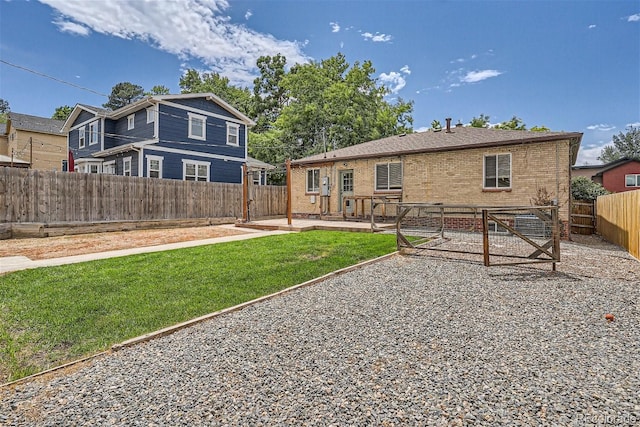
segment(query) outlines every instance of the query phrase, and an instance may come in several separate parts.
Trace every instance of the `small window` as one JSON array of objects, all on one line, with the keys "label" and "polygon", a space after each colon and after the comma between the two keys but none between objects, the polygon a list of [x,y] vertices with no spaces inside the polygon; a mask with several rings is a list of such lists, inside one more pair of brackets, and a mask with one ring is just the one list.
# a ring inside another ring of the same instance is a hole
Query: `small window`
[{"label": "small window", "polygon": [[376,182],[375,190],[378,191],[402,190],[402,164],[399,162],[389,163],[377,164],[375,168],[375,184]]},{"label": "small window", "polygon": [[111,161],[103,163],[103,174],[111,175],[115,175],[116,174],[116,170],[115,161]]},{"label": "small window", "polygon": [[204,116],[188,113],[189,118],[189,122],[188,137],[194,139],[202,140],[206,140],[206,117]]},{"label": "small window", "polygon": [[319,193],[320,175],[320,169],[307,169],[306,188],[306,193]]},{"label": "small window", "polygon": [[146,118],[147,124],[152,123],[155,121],[155,111],[154,107],[150,107],[146,109],[146,114],[147,120]]},{"label": "small window", "polygon": [[147,156],[147,176],[151,178],[162,178],[162,165],[163,157],[157,156]]},{"label": "small window", "polygon": [[89,173],[95,174],[99,173],[99,165],[97,164],[89,164]]},{"label": "small window", "polygon": [[89,145],[97,144],[99,139],[98,125],[97,121],[90,124],[89,125]]},{"label": "small window", "polygon": [[132,167],[132,161],[131,157],[128,157],[123,159],[123,175],[126,176],[131,176]]},{"label": "small window", "polygon": [[85,147],[86,135],[86,130],[84,126],[82,126],[82,127],[78,129],[79,137],[79,148],[83,148]]},{"label": "small window", "polygon": [[209,174],[210,162],[204,162],[192,160],[183,160],[183,179],[187,181],[202,181],[209,182]]},{"label": "small window", "polygon": [[640,174],[627,174],[629,175],[625,175],[625,183],[626,187],[640,187]]},{"label": "small window", "polygon": [[238,146],[239,144],[239,125],[235,124],[227,123],[227,144],[230,145]]},{"label": "small window", "polygon": [[511,188],[511,154],[500,154],[498,155],[488,155],[484,157],[484,188],[492,189]]},{"label": "small window", "polygon": [[130,130],[134,129],[135,125],[135,114],[133,114],[128,116],[127,117],[127,129]]}]

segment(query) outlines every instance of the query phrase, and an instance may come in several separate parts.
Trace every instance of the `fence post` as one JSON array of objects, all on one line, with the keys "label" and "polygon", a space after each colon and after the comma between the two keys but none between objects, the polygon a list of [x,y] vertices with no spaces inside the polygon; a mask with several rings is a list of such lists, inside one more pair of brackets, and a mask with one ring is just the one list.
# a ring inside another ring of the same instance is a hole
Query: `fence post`
[{"label": "fence post", "polygon": [[487,209],[482,209],[483,232],[483,248],[484,264],[486,267],[490,266],[489,251],[489,245],[488,222],[488,213]]},{"label": "fence post", "polygon": [[287,194],[287,222],[290,227],[292,224],[292,212],[291,189],[291,163],[290,159],[287,159],[286,164],[286,172]]}]

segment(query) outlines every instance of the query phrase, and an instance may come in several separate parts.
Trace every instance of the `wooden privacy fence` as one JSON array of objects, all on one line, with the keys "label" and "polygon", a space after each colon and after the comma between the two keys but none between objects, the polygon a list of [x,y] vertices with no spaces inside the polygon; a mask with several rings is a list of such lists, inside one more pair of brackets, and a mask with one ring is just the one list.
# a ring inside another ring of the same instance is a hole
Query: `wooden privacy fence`
[{"label": "wooden privacy fence", "polygon": [[605,239],[627,249],[630,254],[636,258],[640,259],[640,190],[612,194],[598,197],[597,202],[597,229],[599,234]]},{"label": "wooden privacy fence", "polygon": [[[133,221],[140,220],[242,217],[242,184],[215,183],[117,176],[102,174],[69,173],[0,167],[0,223],[38,222],[43,223],[101,221]],[[287,191],[277,187],[267,187],[256,192],[255,216],[282,215],[286,213],[286,201],[282,203],[280,193]],[[262,198],[271,199],[271,194],[276,194],[275,201],[262,202]]]},{"label": "wooden privacy fence", "polygon": [[571,202],[571,233],[586,235],[590,235],[595,232],[596,222],[596,210],[595,201],[585,201],[575,200]]}]

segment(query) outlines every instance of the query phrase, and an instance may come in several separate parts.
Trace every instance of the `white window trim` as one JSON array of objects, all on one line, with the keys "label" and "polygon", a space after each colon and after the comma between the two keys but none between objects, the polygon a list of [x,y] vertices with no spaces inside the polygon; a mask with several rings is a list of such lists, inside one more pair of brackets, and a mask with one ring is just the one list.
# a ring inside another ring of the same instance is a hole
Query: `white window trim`
[{"label": "white window trim", "polygon": [[[403,191],[403,176],[404,172],[403,165],[401,161],[391,161],[387,162],[376,163],[374,166],[374,192],[392,192],[399,193]],[[390,164],[400,164],[400,173],[401,179],[400,188],[391,188],[390,182],[390,178],[389,167]],[[378,188],[377,181],[378,183],[378,166],[386,164],[388,173],[387,182],[387,188]]]},{"label": "white window trim", "polygon": [[155,122],[155,116],[156,114],[155,107],[148,107],[146,110],[147,117],[146,122],[148,124]]},{"label": "white window trim", "polygon": [[162,156],[152,155],[148,155],[146,156],[147,160],[147,177],[151,177],[150,174],[151,171],[150,166],[152,160],[157,160],[159,163],[159,176],[156,178],[163,178],[163,161],[164,157]]},{"label": "white window trim", "polygon": [[[194,113],[188,113],[188,119],[189,117],[188,126],[188,138],[193,139],[202,140],[206,140],[206,121],[207,117],[202,115],[192,114]],[[202,120],[202,131],[203,135],[193,135],[192,130],[193,119]]]},{"label": "white window trim", "polygon": [[[635,188],[640,187],[640,174],[636,174],[633,173],[629,174],[625,174],[625,187],[628,188]],[[627,185],[627,178],[630,176],[634,176],[636,185]]]},{"label": "white window trim", "polygon": [[78,129],[79,141],[79,148],[84,148],[86,145],[86,128],[87,127],[83,126]]},{"label": "white window trim", "polygon": [[206,180],[204,181],[199,181],[202,182],[209,182],[210,180],[210,170],[211,162],[202,161],[187,159],[182,159],[183,167],[183,180],[186,181],[186,165],[189,164],[194,164],[196,167],[196,177],[198,177],[197,173],[198,167],[199,166],[204,165],[207,167]]},{"label": "white window trim", "polygon": [[[99,143],[99,123],[100,122],[96,121],[89,124],[89,145],[94,145]],[[92,129],[95,128],[95,131]],[[95,135],[95,139],[94,141],[94,137]]]},{"label": "white window trim", "polygon": [[[227,121],[227,135],[226,137],[227,145],[235,146],[239,146],[240,136],[240,126],[234,123],[228,123]],[[229,137],[232,136],[230,132],[230,129],[235,129],[235,143],[230,143],[229,141]]]},{"label": "white window trim", "polygon": [[[482,185],[483,190],[508,190],[512,189],[513,178],[512,180],[513,168],[512,157],[511,153],[497,153],[493,154],[485,154],[483,157],[483,164]],[[498,157],[502,155],[509,155],[509,187],[499,187],[498,184],[499,180],[498,171]],[[496,187],[486,187],[486,157],[496,157]]]},{"label": "white window trim", "polygon": [[[115,160],[111,160],[111,161],[104,162],[102,166],[103,173],[106,174],[115,175],[116,173],[116,164]],[[113,167],[113,173],[107,173],[106,170],[107,170],[111,167]]]},{"label": "white window trim", "polygon": [[[318,168],[310,168],[306,170],[306,185],[305,190],[306,188],[306,194],[319,194],[320,190],[320,169]],[[318,178],[318,188],[314,188],[312,183],[309,182],[310,172],[314,170],[314,176],[316,171],[317,172]]]},{"label": "white window trim", "polygon": [[135,114],[132,114],[127,116],[127,130],[133,130],[135,127]]},{"label": "white window trim", "polygon": [[[123,165],[123,176],[132,176],[132,158],[130,155],[129,157],[125,157],[122,159]],[[128,170],[129,171],[129,175],[126,175],[127,170],[126,166],[128,162],[129,167]]]},{"label": "white window trim", "polygon": [[96,166],[97,170],[97,174],[102,173],[102,166],[103,160],[99,159],[93,160],[95,159],[80,159],[76,161],[74,166],[74,170],[81,173],[91,173],[91,166]]}]

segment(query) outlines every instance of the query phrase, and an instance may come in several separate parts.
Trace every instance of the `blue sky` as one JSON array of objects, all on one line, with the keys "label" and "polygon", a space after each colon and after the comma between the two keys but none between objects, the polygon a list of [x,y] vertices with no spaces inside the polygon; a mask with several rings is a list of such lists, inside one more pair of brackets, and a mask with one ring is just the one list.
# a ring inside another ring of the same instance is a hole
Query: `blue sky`
[{"label": "blue sky", "polygon": [[[349,62],[372,60],[378,79],[393,90],[390,101],[397,97],[414,101],[414,130],[425,130],[435,118],[442,123],[447,116],[465,123],[484,113],[495,124],[517,115],[530,127],[542,124],[553,130],[584,132],[578,164],[597,164],[601,148],[629,125],[640,125],[640,0],[600,1],[569,0],[541,1],[445,1],[371,0],[367,1],[291,0],[160,0],[156,1],[128,0],[0,0],[0,67],[0,97],[8,101],[14,112],[50,117],[57,106],[83,103],[100,106],[117,82],[129,81],[150,90],[153,85],[164,85],[179,94],[179,78],[187,68],[220,72],[237,84],[249,86],[256,75],[255,62],[260,55],[284,54],[290,63],[321,60],[342,52]],[[23,67],[59,80],[50,79],[15,66]]]}]

